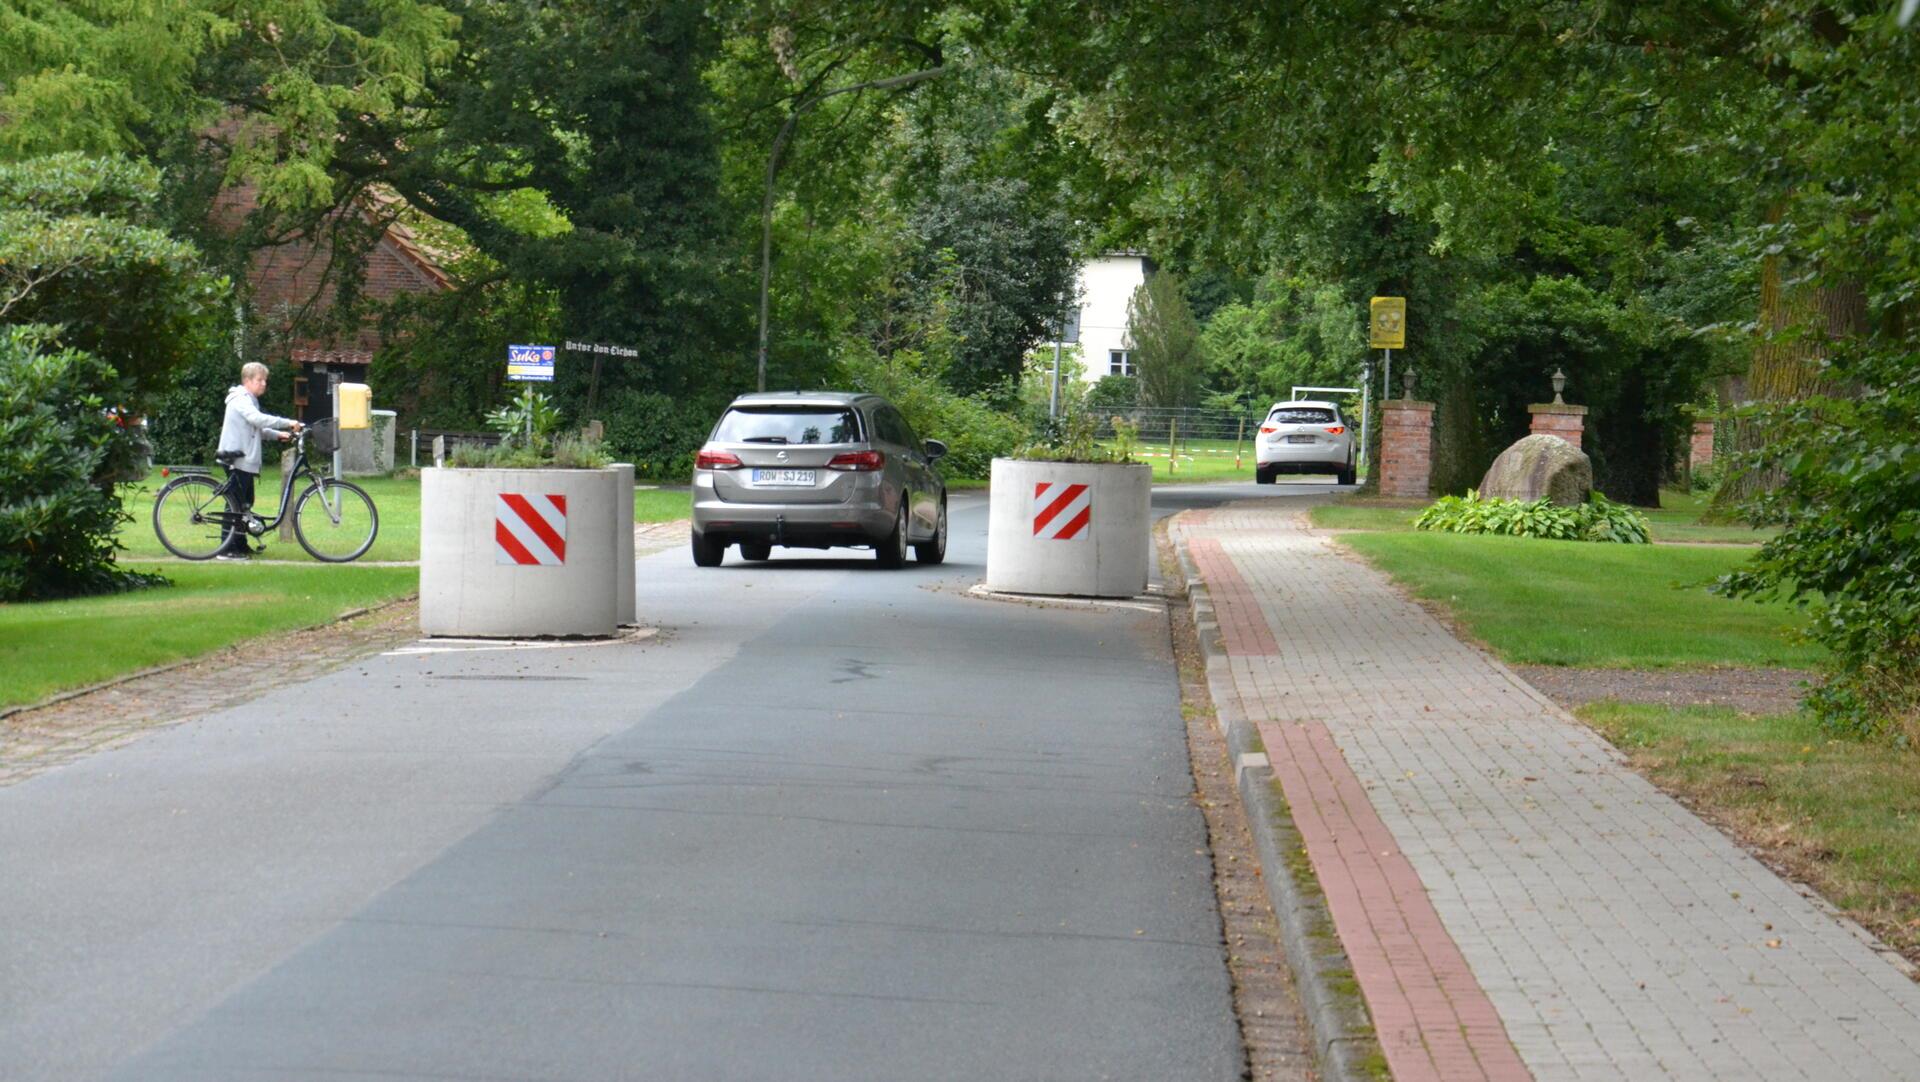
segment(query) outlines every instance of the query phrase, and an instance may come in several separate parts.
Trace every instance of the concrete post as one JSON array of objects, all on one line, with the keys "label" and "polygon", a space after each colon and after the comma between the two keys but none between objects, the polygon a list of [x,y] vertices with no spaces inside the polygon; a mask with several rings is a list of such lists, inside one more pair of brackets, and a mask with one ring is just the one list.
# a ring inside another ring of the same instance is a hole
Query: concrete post
[{"label": "concrete post", "polygon": [[1528,410],[1532,417],[1530,433],[1559,436],[1577,448],[1581,448],[1584,424],[1587,407],[1560,403],[1529,404]]},{"label": "concrete post", "polygon": [[1430,494],[1434,403],[1401,399],[1382,401],[1382,443],[1379,467],[1380,475],[1380,494],[1385,497],[1426,499]]}]

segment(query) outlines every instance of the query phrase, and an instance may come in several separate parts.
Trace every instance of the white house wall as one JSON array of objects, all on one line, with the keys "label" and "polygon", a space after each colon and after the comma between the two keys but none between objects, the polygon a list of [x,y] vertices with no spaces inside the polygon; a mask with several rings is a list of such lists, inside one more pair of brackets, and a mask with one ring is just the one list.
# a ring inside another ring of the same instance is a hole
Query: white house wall
[{"label": "white house wall", "polygon": [[1145,281],[1146,258],[1135,255],[1106,255],[1085,262],[1080,269],[1077,281],[1080,303],[1079,343],[1083,360],[1083,379],[1088,382],[1096,381],[1109,373],[1111,351],[1132,349],[1128,332],[1128,307],[1135,292]]}]

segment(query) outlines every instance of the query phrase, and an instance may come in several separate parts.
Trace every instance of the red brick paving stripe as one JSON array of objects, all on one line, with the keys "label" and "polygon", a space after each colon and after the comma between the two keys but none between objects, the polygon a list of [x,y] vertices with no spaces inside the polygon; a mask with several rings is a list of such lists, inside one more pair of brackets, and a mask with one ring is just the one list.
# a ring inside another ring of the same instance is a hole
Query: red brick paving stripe
[{"label": "red brick paving stripe", "polygon": [[1209,538],[1190,538],[1188,549],[1214,600],[1215,610],[1228,654],[1241,656],[1280,654],[1277,641],[1247,582],[1217,540]]},{"label": "red brick paving stripe", "polygon": [[1322,722],[1264,721],[1257,725],[1350,959],[1395,1082],[1524,1082],[1532,1077],[1514,1048],[1492,1004],[1438,916],[1415,870],[1403,855]]}]

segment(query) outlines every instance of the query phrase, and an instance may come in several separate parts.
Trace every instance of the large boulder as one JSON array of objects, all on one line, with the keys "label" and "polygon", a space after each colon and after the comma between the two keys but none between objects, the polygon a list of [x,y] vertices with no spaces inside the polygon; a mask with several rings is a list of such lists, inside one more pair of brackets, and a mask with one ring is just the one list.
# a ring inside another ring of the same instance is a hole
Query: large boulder
[{"label": "large boulder", "polygon": [[1480,483],[1479,492],[1483,498],[1509,498],[1531,501],[1546,497],[1557,506],[1573,506],[1586,503],[1592,491],[1593,475],[1591,462],[1586,454],[1559,436],[1536,434],[1521,438],[1498,456]]}]

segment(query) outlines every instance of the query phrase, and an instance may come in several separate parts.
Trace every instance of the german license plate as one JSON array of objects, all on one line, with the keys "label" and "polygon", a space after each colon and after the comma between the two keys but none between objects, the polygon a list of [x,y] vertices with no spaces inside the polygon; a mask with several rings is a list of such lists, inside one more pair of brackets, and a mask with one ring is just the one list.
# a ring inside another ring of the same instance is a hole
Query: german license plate
[{"label": "german license plate", "polygon": [[816,472],[810,469],[753,469],[753,481],[756,485],[773,486],[810,487],[815,484]]},{"label": "german license plate", "polygon": [[1316,437],[1309,434],[1296,434],[1287,436],[1287,442],[1291,444],[1311,444],[1316,442]]}]

